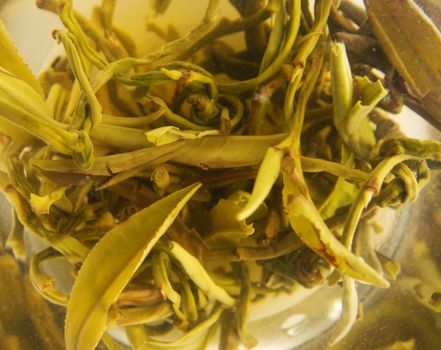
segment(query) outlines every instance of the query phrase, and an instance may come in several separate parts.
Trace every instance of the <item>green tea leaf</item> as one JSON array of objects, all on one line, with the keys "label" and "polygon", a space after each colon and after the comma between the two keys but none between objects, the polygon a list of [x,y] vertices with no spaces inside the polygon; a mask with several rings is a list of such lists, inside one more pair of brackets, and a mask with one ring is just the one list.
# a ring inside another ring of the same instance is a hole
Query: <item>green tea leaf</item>
[{"label": "green tea leaf", "polygon": [[217,327],[218,322],[223,310],[221,307],[216,307],[206,319],[198,324],[183,335],[174,340],[168,341],[164,341],[152,339],[146,333],[142,326],[136,326],[126,327],[126,332],[129,339],[133,346],[137,350],[161,350],[165,349],[174,350],[178,349],[181,350],[202,350],[206,348],[207,344]]},{"label": "green tea leaf", "polygon": [[173,310],[168,302],[161,302],[161,303],[149,306],[141,307],[137,307],[123,308],[113,307],[109,310],[108,317],[108,326],[110,327],[125,326],[142,324],[153,323],[163,320],[169,317],[173,314]]},{"label": "green tea leaf", "polygon": [[277,56],[280,50],[280,48],[283,42],[284,36],[285,19],[286,15],[284,4],[282,0],[278,0],[273,2],[273,7],[275,8],[270,9],[273,11],[272,20],[273,24],[273,28],[269,39],[267,48],[262,59],[260,68],[260,72],[264,71],[274,60]]},{"label": "green tea leaf", "polygon": [[388,1],[378,0],[365,0],[368,16],[376,36],[388,58],[395,68],[410,86],[412,91],[420,101],[421,106],[439,123],[441,122],[441,31],[413,0]]},{"label": "green tea leaf", "polygon": [[174,160],[180,163],[205,168],[230,168],[244,166],[255,165],[261,162],[268,147],[276,144],[284,138],[284,134],[274,134],[276,135],[254,136],[244,136],[240,135],[222,136],[213,136],[207,137],[197,140],[190,140],[186,142],[188,148],[183,152],[177,155]]},{"label": "green tea leaf", "polygon": [[332,329],[333,334],[330,341],[330,344],[333,345],[337,343],[346,336],[351,329],[357,318],[358,312],[358,299],[356,287],[355,282],[351,277],[344,276],[343,280],[342,313],[341,316]]},{"label": "green tea leaf", "polygon": [[42,97],[43,93],[41,87],[36,78],[28,66],[23,60],[8,33],[3,22],[0,19],[0,66],[7,70],[14,75],[25,82],[31,87]]},{"label": "green tea leaf", "polygon": [[228,306],[233,306],[236,302],[228,293],[214,282],[200,262],[176,242],[172,241],[169,245],[170,252],[173,257],[179,261],[182,267],[188,275],[199,288],[212,298],[219,301]]},{"label": "green tea leaf", "polygon": [[[320,206],[319,211],[321,216],[325,220],[335,215],[336,211],[340,208],[351,204],[354,200],[358,192],[358,188],[353,184],[349,182],[342,177],[338,177],[338,178],[331,192],[328,196],[324,203]],[[354,159],[343,145],[341,153],[342,160],[341,163],[349,168],[349,169],[354,167]]]},{"label": "green tea leaf", "polygon": [[79,174],[102,175],[107,176],[125,171],[154,162],[158,159],[163,160],[167,156],[167,160],[173,158],[177,158],[181,152],[185,152],[187,149],[186,144],[182,141],[177,142],[156,147],[147,147],[135,151],[110,155],[106,156],[96,157],[92,166],[88,169],[79,168],[73,160],[69,159],[50,160],[46,159],[36,159],[32,161],[32,165],[44,171],[75,174]]},{"label": "green tea leaf", "polygon": [[366,77],[361,78],[357,77],[353,80],[349,63],[344,44],[340,43],[334,43],[332,47],[331,56],[331,77],[334,113],[334,124],[340,136],[347,147],[359,157],[366,159],[371,149],[376,143],[374,132],[374,127],[367,116],[384,96],[388,93],[383,87],[380,81],[373,83]]},{"label": "green tea leaf", "polygon": [[355,151],[355,153],[366,159],[370,151],[377,141],[374,134],[375,128],[371,121],[369,120],[368,115],[374,108],[388,93],[384,88],[379,80],[374,83],[370,81],[367,77],[354,77],[354,96],[357,96],[358,100],[351,109],[347,117],[346,126],[350,138],[349,140],[350,144]]},{"label": "green tea leaf", "polygon": [[347,275],[359,280],[385,288],[389,286],[388,282],[360,258],[355,255],[338,240],[329,229],[321,217],[313,202],[298,190],[295,186],[288,173],[284,170],[283,175],[284,184],[283,195],[283,199],[285,210],[291,225],[297,234],[309,247],[328,261],[339,270],[342,274]]},{"label": "green tea leaf", "polygon": [[237,220],[236,216],[241,209],[237,202],[229,198],[227,199],[220,199],[210,212],[211,223],[209,235],[206,240],[207,245],[223,246],[221,245],[236,245],[243,239],[254,233],[253,225],[247,225],[245,220]]},{"label": "green tea leaf", "polygon": [[0,94],[1,98],[10,103],[12,103],[32,114],[42,119],[52,119],[52,113],[45,100],[34,88],[21,78],[5,70],[4,67],[0,66]]},{"label": "green tea leaf", "polygon": [[66,306],[68,301],[68,295],[56,288],[56,280],[52,277],[41,271],[40,266],[41,263],[48,260],[60,257],[60,254],[51,248],[46,248],[38,253],[32,257],[29,268],[29,277],[32,284],[36,291],[46,299],[55,304],[59,305]]},{"label": "green tea leaf", "polygon": [[107,327],[107,313],[109,309],[153,246],[166,231],[185,204],[201,185],[196,184],[185,188],[170,195],[135,214],[108,232],[92,249],[79,272],[68,303],[65,330],[66,350],[81,350],[94,349]]},{"label": "green tea leaf", "polygon": [[274,147],[270,147],[267,151],[258,172],[250,199],[244,208],[236,216],[238,220],[243,220],[249,217],[263,202],[269,193],[272,187],[276,181],[280,173],[282,157],[283,157],[283,151]]},{"label": "green tea leaf", "polygon": [[279,54],[263,72],[257,76],[248,80],[226,84],[220,84],[219,88],[221,92],[238,93],[251,89],[270,78],[279,71],[282,65],[289,56],[290,56],[293,45],[297,37],[300,25],[301,13],[301,0],[294,0],[291,5],[290,20],[287,30],[286,36],[282,46],[281,45]]},{"label": "green tea leaf", "polygon": [[30,198],[30,203],[34,212],[38,214],[48,214],[51,206],[55,202],[59,200],[64,196],[66,189],[67,188],[63,187],[62,188],[55,190],[47,195],[41,196],[31,193]]},{"label": "green tea leaf", "polygon": [[158,146],[178,141],[178,140],[185,139],[191,140],[192,139],[199,139],[206,136],[215,135],[219,135],[219,130],[207,130],[203,131],[183,130],[181,131],[178,127],[168,126],[166,127],[162,127],[145,132],[145,137],[146,135],[148,141]]},{"label": "green tea leaf", "polygon": [[75,263],[83,261],[89,250],[79,241],[76,238],[69,235],[61,234],[55,234],[47,229],[42,222],[41,217],[37,216],[31,209],[30,205],[14,187],[6,174],[0,171],[0,190],[14,207],[18,218],[28,231],[42,239],[65,256],[71,262]]}]

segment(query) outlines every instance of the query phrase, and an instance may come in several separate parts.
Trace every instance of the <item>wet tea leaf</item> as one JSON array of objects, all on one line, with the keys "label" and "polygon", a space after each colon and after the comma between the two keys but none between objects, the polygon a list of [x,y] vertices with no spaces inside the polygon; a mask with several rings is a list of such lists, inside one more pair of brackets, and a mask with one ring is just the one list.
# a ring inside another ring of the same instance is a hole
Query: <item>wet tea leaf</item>
[{"label": "wet tea leaf", "polygon": [[88,255],[79,272],[68,303],[65,330],[66,346],[68,350],[79,350],[94,349],[107,327],[107,313],[109,309],[153,246],[166,231],[185,204],[201,185],[195,184],[174,193],[158,201],[124,221],[106,234],[95,246]]}]

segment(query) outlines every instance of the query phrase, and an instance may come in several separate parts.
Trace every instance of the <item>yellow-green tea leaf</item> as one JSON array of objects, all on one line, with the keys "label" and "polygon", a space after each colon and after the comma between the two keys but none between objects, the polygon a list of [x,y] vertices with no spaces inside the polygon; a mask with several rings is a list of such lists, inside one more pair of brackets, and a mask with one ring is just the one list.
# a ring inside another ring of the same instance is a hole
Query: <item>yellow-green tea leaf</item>
[{"label": "yellow-green tea leaf", "polygon": [[0,95],[1,99],[13,104],[22,109],[42,119],[47,119],[52,117],[52,113],[46,102],[40,94],[30,85],[26,81],[6,70],[0,66]]},{"label": "yellow-green tea leaf", "polygon": [[162,127],[145,132],[145,137],[146,135],[148,141],[158,146],[166,144],[175,142],[179,140],[184,139],[192,140],[201,138],[205,136],[214,135],[219,135],[219,130],[206,130],[202,131],[184,130],[180,130],[179,128],[171,126]]},{"label": "yellow-green tea leaf", "polygon": [[355,255],[338,240],[329,229],[321,217],[313,202],[298,191],[295,186],[290,177],[284,171],[283,176],[284,181],[283,200],[286,213],[291,225],[299,237],[313,250],[338,269],[340,273],[352,277],[361,281],[385,288],[390,284],[372,268],[363,261],[363,259]]},{"label": "yellow-green tea leaf", "polygon": [[369,155],[370,151],[376,142],[374,131],[374,126],[368,117],[369,114],[378,103],[387,95],[387,91],[382,85],[380,81],[372,82],[366,77],[356,77],[353,79],[344,44],[340,43],[334,43],[331,52],[331,75],[334,116],[334,124],[341,138],[348,148],[359,157],[366,159]]},{"label": "yellow-green tea leaf", "polygon": [[207,343],[213,335],[213,331],[215,331],[221,315],[224,310],[220,307],[216,307],[207,318],[198,324],[183,335],[171,341],[162,341],[153,339],[148,335],[146,333],[142,326],[132,326],[126,327],[126,333],[133,347],[137,350],[166,350],[164,349],[173,350],[201,350],[206,349]]},{"label": "yellow-green tea leaf", "polygon": [[172,223],[182,208],[201,185],[195,184],[175,192],[137,213],[108,232],[92,249],[79,272],[68,303],[65,330],[66,350],[91,350],[95,348],[108,326],[107,315],[109,309],[151,249]]},{"label": "yellow-green tea leaf", "polygon": [[241,209],[237,202],[236,202],[230,198],[226,199],[221,198],[210,212],[211,224],[209,235],[206,240],[207,244],[216,246],[229,245],[236,245],[243,239],[253,234],[254,232],[253,224],[248,224],[243,220],[236,220],[236,215]]},{"label": "yellow-green tea leaf", "polygon": [[24,62],[7,31],[3,22],[0,19],[0,66],[7,70],[25,82],[30,86],[41,96],[43,96],[42,90],[36,78],[26,63]]},{"label": "yellow-green tea leaf", "polygon": [[63,187],[56,190],[46,195],[42,196],[37,195],[31,192],[30,199],[30,203],[32,208],[35,213],[40,214],[48,214],[51,206],[55,202],[63,197],[65,192],[67,188]]},{"label": "yellow-green tea leaf", "polygon": [[413,0],[388,1],[380,0],[365,0],[368,15],[376,37],[387,56],[395,68],[406,81],[417,96],[421,100],[421,104],[437,122],[441,123],[441,32],[430,19]]},{"label": "yellow-green tea leaf", "polygon": [[270,147],[267,151],[258,172],[250,199],[247,204],[235,217],[239,220],[244,220],[250,216],[263,202],[271,190],[272,187],[276,181],[280,173],[281,163],[283,155],[283,151],[275,147]]},{"label": "yellow-green tea leaf", "polygon": [[236,302],[228,293],[214,282],[200,262],[183,248],[176,242],[172,241],[169,245],[171,255],[179,261],[185,271],[197,286],[209,296],[214,299],[219,301],[228,306],[233,306]]}]

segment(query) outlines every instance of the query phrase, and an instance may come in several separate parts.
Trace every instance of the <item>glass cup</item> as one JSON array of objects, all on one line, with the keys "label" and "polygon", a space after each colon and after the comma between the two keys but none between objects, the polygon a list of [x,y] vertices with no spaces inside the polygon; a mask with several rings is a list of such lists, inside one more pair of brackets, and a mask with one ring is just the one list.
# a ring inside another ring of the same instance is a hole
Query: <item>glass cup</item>
[{"label": "glass cup", "polygon": [[[381,251],[401,264],[401,272],[390,288],[383,290],[359,284],[358,288],[363,314],[345,338],[335,346],[329,346],[329,340],[334,331],[333,327],[340,316],[342,308],[341,300],[342,290],[339,285],[322,285],[309,290],[299,286],[293,293],[263,300],[254,304],[251,310],[248,329],[258,340],[257,350],[272,349],[277,350],[300,349],[379,349],[398,341],[408,341],[409,350],[413,341],[417,349],[433,349],[440,346],[441,322],[440,314],[423,305],[415,295],[417,281],[432,280],[432,268],[437,268],[440,277],[441,255],[441,237],[438,232],[441,225],[441,203],[439,199],[441,187],[441,176],[435,172],[430,183],[423,191],[415,203],[401,210],[399,214],[387,209],[377,219],[383,227]],[[45,69],[62,50],[50,36],[52,29],[63,27],[55,15],[37,9],[34,3],[28,0],[0,1],[0,18],[5,24],[22,56],[36,74]],[[155,17],[146,0],[126,0],[118,2],[115,17],[115,23],[133,34],[141,55],[159,47],[163,42],[158,36],[145,30],[146,18],[163,28],[172,23],[180,34],[188,32],[203,16],[207,1],[195,0],[190,2],[181,0],[173,1],[166,15]],[[16,322],[16,329],[7,329],[21,339],[10,338],[8,345],[23,349],[45,349],[61,342],[42,341],[42,335],[51,336],[35,327],[22,326],[30,320],[17,314],[17,319],[21,317],[27,321]],[[405,108],[400,115],[394,117],[405,134],[412,137],[441,140],[440,133],[415,113]],[[5,309],[11,310],[18,304],[17,311],[26,313],[26,304],[18,298],[28,298],[23,291],[18,294],[3,284],[0,290]],[[22,265],[18,268],[6,254],[0,255],[4,262],[0,268],[2,274],[22,274]],[[61,336],[63,308],[51,306],[58,329],[53,328],[55,340]],[[88,14],[99,1],[77,1],[73,4],[80,13]],[[234,18],[238,15],[228,1],[220,1],[220,16]],[[57,276],[60,284],[68,291],[70,281],[63,281],[64,267],[45,266]],[[6,232],[10,224],[7,202],[2,199],[2,231]],[[40,250],[43,244],[35,239],[27,237],[28,248],[31,253]],[[243,37],[233,34],[228,40],[232,45],[243,46]],[[127,345],[123,332],[116,330],[111,334]],[[46,312],[48,307],[37,294],[32,296],[36,301]],[[31,294],[28,283],[24,285],[16,286]],[[434,282],[441,292],[441,279]],[[217,344],[213,343],[210,348],[216,349]],[[441,297],[439,292],[434,297]]]}]

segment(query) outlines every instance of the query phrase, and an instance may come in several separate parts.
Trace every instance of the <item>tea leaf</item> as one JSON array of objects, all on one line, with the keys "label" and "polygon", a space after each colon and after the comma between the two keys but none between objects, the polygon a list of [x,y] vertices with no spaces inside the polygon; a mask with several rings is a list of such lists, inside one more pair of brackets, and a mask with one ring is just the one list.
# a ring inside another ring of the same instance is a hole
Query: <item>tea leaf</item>
[{"label": "tea leaf", "polygon": [[153,339],[149,339],[144,329],[139,327],[127,327],[126,330],[127,335],[130,341],[136,350],[147,350],[149,349],[160,350],[164,349],[201,350],[205,349],[209,340],[213,335],[213,331],[222,313],[223,309],[217,306],[208,317],[202,322],[197,325],[182,336],[172,341],[158,341]]},{"label": "tea leaf", "polygon": [[[324,203],[320,206],[319,210],[320,214],[324,220],[328,219],[335,215],[336,211],[340,208],[351,204],[354,200],[358,192],[357,188],[354,184],[350,183],[342,177],[339,177],[336,182],[331,192],[328,196]],[[354,167],[354,159],[350,156],[345,148],[342,148],[341,155],[342,160],[341,160],[343,164],[349,167]]]},{"label": "tea leaf", "polygon": [[219,246],[231,244],[236,245],[244,238],[253,234],[254,233],[254,229],[252,225],[247,225],[245,220],[237,220],[236,217],[241,208],[238,203],[231,198],[226,199],[220,199],[210,212],[211,222],[209,236],[206,240],[207,245],[212,245]]},{"label": "tea leaf", "polygon": [[34,212],[38,214],[48,214],[51,206],[53,205],[53,203],[61,199],[65,195],[66,188],[61,188],[48,194],[43,196],[39,196],[31,192],[30,199],[30,203]]},{"label": "tea leaf", "polygon": [[285,18],[286,14],[283,1],[282,0],[274,1],[274,8],[272,8],[273,14],[272,18],[273,24],[273,28],[269,39],[267,48],[262,59],[261,67],[260,68],[260,72],[264,71],[274,60],[277,56],[279,52],[284,38],[284,34]]},{"label": "tea leaf", "polygon": [[155,323],[156,322],[167,319],[169,317],[173,314],[173,310],[169,303],[163,302],[150,306],[141,307],[119,308],[114,306],[109,310],[108,317],[108,326],[110,327],[131,326],[141,324]]},{"label": "tea leaf", "polygon": [[[335,126],[346,146],[358,156],[364,159],[368,157],[370,150],[375,144],[374,128],[368,118],[368,115],[382,98],[386,96],[387,92],[383,87],[380,81],[373,83],[366,77],[362,78],[356,77],[353,82],[352,76],[344,45],[340,43],[335,43],[332,48],[331,65],[331,75],[334,110],[334,120]],[[353,106],[353,99],[357,100]]]},{"label": "tea leaf", "polygon": [[374,284],[380,287],[387,288],[390,284],[360,258],[356,256],[337,239],[325,224],[314,204],[302,193],[296,188],[291,176],[287,171],[283,171],[283,178],[284,182],[283,199],[286,214],[291,224],[296,233],[310,248],[323,257],[338,269],[341,273],[365,282]]},{"label": "tea leaf", "polygon": [[283,155],[282,151],[274,147],[270,147],[267,151],[258,172],[251,196],[245,207],[236,216],[238,220],[243,220],[249,217],[262,203],[269,193],[273,185],[276,181],[279,175],[281,167],[281,163]]},{"label": "tea leaf", "polygon": [[[1,24],[0,47],[6,52],[0,63],[0,189],[14,207],[14,225],[7,245],[24,255],[23,229],[43,240],[49,247],[35,255],[30,249],[30,276],[34,289],[51,302],[68,307],[65,332],[67,350],[92,350],[101,341],[112,350],[123,346],[111,338],[110,327],[124,327],[134,349],[204,349],[220,325],[220,349],[256,346],[256,339],[246,332],[247,316],[255,301],[282,293],[296,293],[300,284],[309,288],[343,281],[342,313],[327,341],[338,342],[350,330],[360,309],[354,280],[387,288],[383,273],[392,278],[398,267],[387,257],[377,258],[377,245],[369,242],[378,207],[396,208],[415,201],[441,159],[441,144],[433,140],[421,141],[401,136],[385,111],[395,112],[403,101],[415,108],[437,106],[438,52],[439,32],[410,0],[383,2],[366,0],[374,32],[366,30],[365,13],[344,1],[340,4],[327,0],[229,0],[240,17],[217,19],[219,0],[208,0],[202,20],[180,38],[180,22],[167,31],[159,23],[147,28],[168,42],[152,52],[144,53],[151,43],[140,40],[139,56],[129,33],[113,24],[118,8],[116,0],[102,0],[89,19],[74,11],[72,0],[37,0],[37,6],[58,15],[65,28],[53,31],[54,38],[63,44],[65,51],[50,63],[39,79],[46,93],[43,98]],[[57,281],[43,270],[43,263],[58,267],[63,258],[72,265],[74,284],[71,297],[57,288]],[[439,308],[434,282],[424,278],[404,284],[426,307]],[[404,87],[377,45],[377,39],[404,78],[413,80]],[[169,0],[154,1],[153,5],[166,23]],[[35,313],[30,313],[39,334],[48,334]],[[343,44],[333,42],[341,39],[348,44],[349,60]],[[18,346],[20,338],[4,336]],[[426,52],[433,42],[434,54]]]},{"label": "tea leaf", "polygon": [[343,285],[342,308],[342,314],[332,329],[333,334],[330,341],[330,346],[334,345],[344,338],[350,330],[355,322],[357,318],[358,312],[358,298],[356,289],[355,282],[351,277],[343,277]]},{"label": "tea leaf", "polygon": [[31,87],[42,97],[43,93],[42,89],[36,78],[28,66],[23,60],[8,33],[3,21],[0,20],[0,52],[2,52],[0,59],[0,67],[2,67],[26,83]]},{"label": "tea leaf", "polygon": [[42,271],[41,270],[39,265],[44,261],[56,258],[60,258],[59,254],[51,248],[47,248],[38,253],[34,255],[31,261],[29,269],[29,274],[30,280],[36,291],[47,300],[48,300],[55,304],[65,306],[67,305],[69,296],[63,292],[57,289],[55,279]]},{"label": "tea leaf", "polygon": [[178,260],[182,267],[197,286],[209,296],[214,299],[219,301],[228,306],[232,306],[237,302],[213,281],[199,261],[190,254],[176,242],[171,241],[168,246],[168,247],[172,256]]},{"label": "tea leaf", "polygon": [[30,85],[19,77],[14,75],[0,66],[0,95],[3,100],[16,105],[20,108],[42,119],[52,119],[52,113],[42,96]]},{"label": "tea leaf", "polygon": [[75,349],[81,350],[94,349],[107,327],[107,313],[111,305],[116,299],[150,250],[171,224],[182,208],[201,185],[196,184],[174,193],[162,199],[134,215],[107,233],[92,249],[79,272],[68,303],[65,330],[66,346],[68,350]]},{"label": "tea leaf", "polygon": [[270,78],[279,71],[282,65],[289,56],[297,35],[300,26],[301,2],[300,0],[294,0],[291,6],[290,20],[285,40],[276,59],[259,75],[257,77],[247,80],[239,82],[227,84],[219,84],[219,88],[221,92],[230,93],[239,93],[251,89]]},{"label": "tea leaf", "polygon": [[411,0],[395,1],[365,0],[368,16],[376,36],[387,56],[395,68],[410,86],[412,91],[417,97],[421,106],[439,123],[441,119],[441,63],[439,58],[441,53],[441,33],[431,20],[418,6],[416,2]]},{"label": "tea leaf", "polygon": [[181,139],[197,139],[201,138],[205,136],[214,135],[218,135],[220,131],[216,130],[197,131],[187,130],[182,131],[175,127],[162,127],[156,129],[150,130],[144,133],[148,141],[158,146],[166,144],[175,142]]},{"label": "tea leaf", "polygon": [[[185,151],[175,157],[175,161],[184,164],[205,168],[229,168],[259,164],[269,146],[274,145],[284,137],[283,133],[278,135],[258,136],[212,136],[203,138],[199,140],[189,141],[186,143],[188,147]],[[197,158],[193,157],[195,153],[199,156]]]}]

